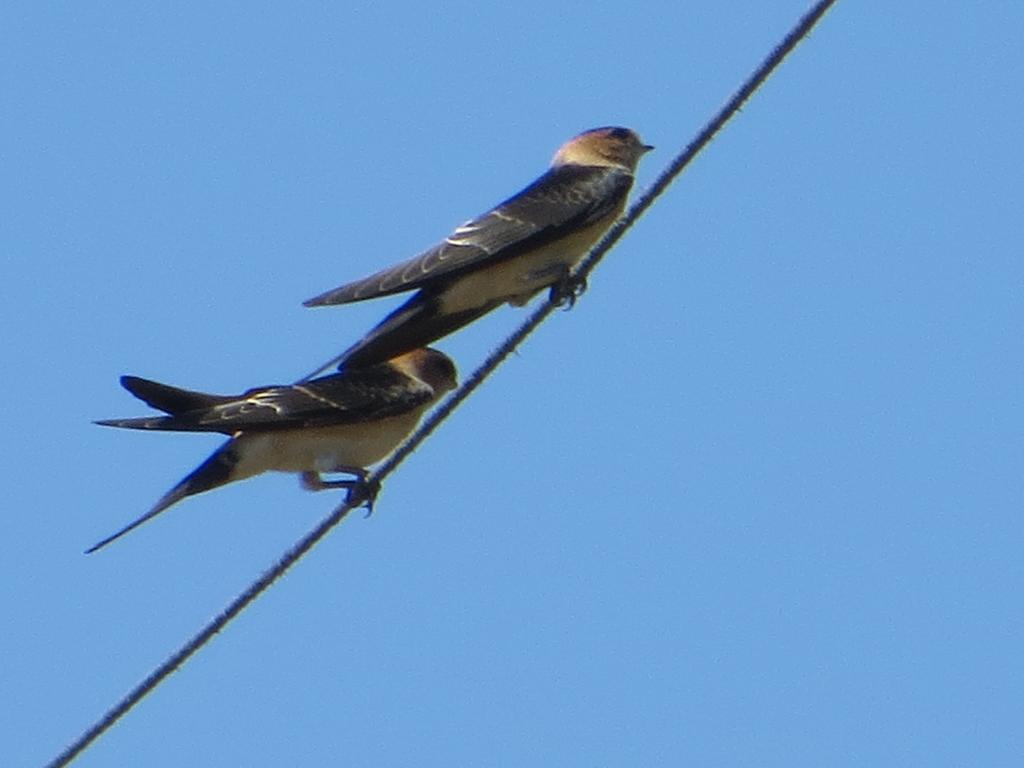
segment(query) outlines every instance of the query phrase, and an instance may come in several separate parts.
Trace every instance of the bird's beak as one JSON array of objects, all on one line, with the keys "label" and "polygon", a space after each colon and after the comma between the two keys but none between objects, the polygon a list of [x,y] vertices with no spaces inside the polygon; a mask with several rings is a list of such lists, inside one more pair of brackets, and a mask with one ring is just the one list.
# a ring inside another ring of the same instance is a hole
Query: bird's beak
[{"label": "bird's beak", "polygon": [[656,148],[652,145],[646,145],[646,144],[641,147],[643,153],[646,153]]}]

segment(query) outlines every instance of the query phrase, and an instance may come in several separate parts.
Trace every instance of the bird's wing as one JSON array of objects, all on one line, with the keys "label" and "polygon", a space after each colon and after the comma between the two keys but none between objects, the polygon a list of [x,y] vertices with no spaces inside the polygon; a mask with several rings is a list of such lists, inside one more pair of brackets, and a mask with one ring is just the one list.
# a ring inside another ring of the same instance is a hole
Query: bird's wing
[{"label": "bird's wing", "polygon": [[551,169],[523,191],[484,214],[461,225],[443,242],[418,256],[361,280],[344,285],[305,302],[309,306],[349,303],[419,288],[445,277],[450,277],[489,261],[506,259],[557,240],[604,218],[620,205],[632,183],[632,175],[618,168],[574,165],[563,165]]},{"label": "bird's wing", "polygon": [[132,394],[158,410],[173,414],[207,408],[231,398],[176,387],[140,377],[125,375],[120,378],[121,385]]},{"label": "bird's wing", "polygon": [[389,365],[378,365],[322,377],[297,385],[254,388],[237,397],[225,398],[210,406],[163,417],[106,420],[98,423],[109,426],[170,431],[218,432],[230,435],[240,431],[264,431],[357,423],[376,420],[407,413],[430,402],[435,394],[430,386],[397,370]]},{"label": "bird's wing", "polygon": [[429,403],[434,395],[433,389],[425,383],[385,365],[347,371],[296,385],[249,390],[237,400],[209,408],[196,423],[197,427],[219,431],[236,430],[267,430],[360,423],[403,414]]}]

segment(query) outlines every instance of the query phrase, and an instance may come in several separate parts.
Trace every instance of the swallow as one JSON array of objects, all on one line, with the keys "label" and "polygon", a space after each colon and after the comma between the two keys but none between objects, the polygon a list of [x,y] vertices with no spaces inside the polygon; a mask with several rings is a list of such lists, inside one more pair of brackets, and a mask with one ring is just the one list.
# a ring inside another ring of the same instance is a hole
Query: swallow
[{"label": "swallow", "polygon": [[586,131],[563,144],[555,154],[549,169],[528,187],[487,212],[458,226],[444,241],[417,256],[358,281],[344,285],[303,302],[310,307],[349,303],[414,290],[418,292],[334,361],[348,368],[373,364],[444,337],[505,303],[521,307],[543,289],[552,288],[552,300],[573,302],[585,286],[571,281],[568,275],[623,212],[639,159],[654,147],[644,144],[634,131],[621,127],[605,127]]},{"label": "swallow", "polygon": [[[416,426],[424,412],[457,384],[456,368],[450,358],[435,349],[417,349],[374,366],[343,371],[295,385],[258,387],[234,397],[191,391],[132,376],[123,376],[120,384],[134,396],[169,415],[97,421],[100,425],[143,430],[215,432],[230,435],[230,439],[154,504],[147,513],[85,551],[93,553],[187,497],[269,471],[301,473],[301,485],[309,490],[345,488],[369,505],[377,491],[366,484],[366,468],[387,456]],[[352,473],[356,480],[324,480],[320,473]]]}]

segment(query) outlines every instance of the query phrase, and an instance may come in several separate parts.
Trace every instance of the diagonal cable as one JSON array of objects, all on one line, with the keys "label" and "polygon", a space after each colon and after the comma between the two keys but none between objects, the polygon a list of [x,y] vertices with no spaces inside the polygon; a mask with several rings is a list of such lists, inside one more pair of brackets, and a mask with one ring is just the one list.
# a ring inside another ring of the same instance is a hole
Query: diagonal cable
[{"label": "diagonal cable", "polygon": [[[595,246],[574,271],[574,277],[586,280],[606,254],[707,145],[795,47],[837,0],[821,0],[807,13],[718,112],[633,204],[625,216],[616,223]],[[471,374],[455,392],[433,411],[414,433],[371,475],[371,479],[380,482],[393,471],[533,332],[559,305],[549,297]]]},{"label": "diagonal cable", "polygon": [[[198,651],[287,571],[348,515],[355,505],[347,502],[340,506],[290,549],[219,614],[104,714],[51,762],[47,764],[48,768],[59,768],[67,765]],[[612,227],[575,270],[575,276],[585,280],[605,255],[715,136],[803,39],[837,0],[820,0],[799,21],[714,117],[632,205],[625,217]],[[477,368],[449,398],[445,400],[395,452],[368,477],[370,483],[380,483],[393,472],[559,305],[549,297]]]}]

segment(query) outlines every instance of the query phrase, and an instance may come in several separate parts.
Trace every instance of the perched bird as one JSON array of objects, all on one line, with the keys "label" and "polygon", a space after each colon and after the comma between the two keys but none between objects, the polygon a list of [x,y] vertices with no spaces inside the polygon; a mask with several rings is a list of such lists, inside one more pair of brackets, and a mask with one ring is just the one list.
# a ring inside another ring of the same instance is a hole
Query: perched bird
[{"label": "perched bird", "polygon": [[[268,471],[298,472],[306,489],[347,488],[361,500],[371,504],[375,489],[365,487],[366,468],[384,458],[414,429],[425,411],[456,385],[456,368],[450,358],[435,349],[417,349],[383,363],[324,376],[298,385],[255,388],[235,397],[190,391],[131,376],[121,377],[121,384],[136,397],[170,415],[98,421],[99,425],[148,430],[214,432],[230,435],[230,439],[197,468],[163,496],[148,513],[91,547],[86,553],[94,552],[189,496]],[[357,479],[328,481],[321,478],[323,471],[353,474]]]},{"label": "perched bird", "polygon": [[555,155],[548,171],[525,189],[488,212],[459,226],[442,242],[414,258],[306,301],[309,307],[348,303],[418,289],[417,293],[334,361],[350,368],[376,363],[443,337],[506,302],[521,307],[543,288],[552,287],[553,299],[573,301],[583,287],[569,282],[569,272],[622,214],[640,157],[651,148],[634,131],[620,127],[603,127],[584,132],[564,144]]}]

